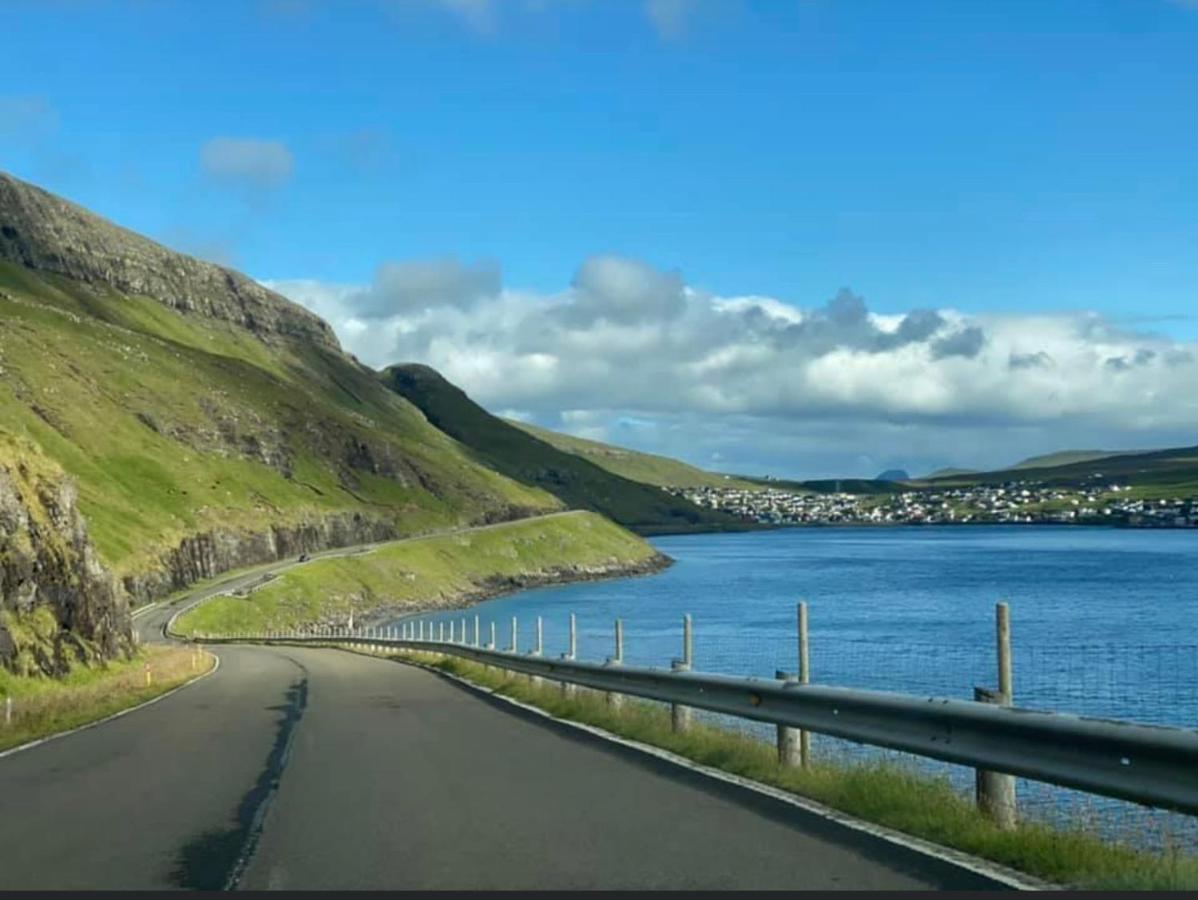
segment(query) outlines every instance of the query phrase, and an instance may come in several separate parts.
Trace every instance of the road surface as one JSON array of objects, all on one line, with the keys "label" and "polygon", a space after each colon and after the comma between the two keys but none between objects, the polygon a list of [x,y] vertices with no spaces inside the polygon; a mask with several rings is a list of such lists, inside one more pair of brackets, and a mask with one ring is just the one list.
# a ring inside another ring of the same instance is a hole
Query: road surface
[{"label": "road surface", "polygon": [[[465,889],[708,888],[984,889],[1002,886],[979,875],[832,823],[795,808],[517,710],[413,666],[331,649],[221,645],[220,670],[166,699],[126,716],[0,759],[0,889],[321,888]],[[244,573],[138,616],[144,638],[153,640],[171,614],[210,594],[251,582],[279,564]]]}]

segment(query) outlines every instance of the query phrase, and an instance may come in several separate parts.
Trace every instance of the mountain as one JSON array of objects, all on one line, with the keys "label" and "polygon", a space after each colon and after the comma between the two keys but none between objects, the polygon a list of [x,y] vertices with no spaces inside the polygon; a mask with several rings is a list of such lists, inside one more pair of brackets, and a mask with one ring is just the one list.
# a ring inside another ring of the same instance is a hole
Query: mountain
[{"label": "mountain", "polygon": [[957,476],[965,476],[977,474],[978,470],[961,468],[948,467],[936,470],[923,477],[929,479],[943,478]]},{"label": "mountain", "polygon": [[1093,461],[1124,455],[1136,455],[1140,453],[1152,451],[1115,451],[1093,450],[1066,450],[1027,458],[1007,468],[1012,470],[1027,469],[1040,469]]},{"label": "mountain", "polygon": [[555,496],[492,471],[342,349],[324,321],[234,271],[178,254],[24,182],[0,173],[0,666],[34,658],[43,671],[62,667],[63,654],[112,653],[129,637],[128,608],[230,568],[313,550],[452,526],[513,518],[562,506]]},{"label": "mountain", "polygon": [[1091,487],[1115,483],[1134,487],[1146,496],[1191,495],[1198,493],[1198,447],[1183,447],[1137,453],[1123,452],[1068,463],[1014,468],[985,472],[929,478],[922,483],[926,485],[1000,484],[1012,481],[1023,481],[1063,487]]},{"label": "mountain", "polygon": [[907,471],[902,469],[889,469],[882,472],[875,477],[875,481],[899,482],[911,480]]},{"label": "mountain", "polygon": [[698,506],[655,487],[617,475],[583,457],[562,450],[527,431],[487,412],[434,370],[424,365],[400,365],[387,368],[382,376],[390,388],[423,411],[431,423],[475,452],[480,461],[513,479],[536,486],[558,497],[568,507],[595,510],[619,523],[643,533],[675,532],[737,527],[743,524],[735,517]]},{"label": "mountain", "polygon": [[671,458],[627,449],[608,444],[556,432],[519,421],[504,419],[507,423],[560,450],[585,459],[606,470],[629,480],[660,487],[696,488],[701,487],[737,487],[755,490],[758,486],[731,476],[706,471]]}]

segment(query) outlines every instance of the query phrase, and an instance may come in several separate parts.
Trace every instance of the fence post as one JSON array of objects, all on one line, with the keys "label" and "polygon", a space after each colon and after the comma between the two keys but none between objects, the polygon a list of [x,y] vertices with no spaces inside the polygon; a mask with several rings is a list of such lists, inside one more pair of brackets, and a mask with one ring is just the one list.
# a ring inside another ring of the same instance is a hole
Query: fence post
[{"label": "fence post", "polygon": [[456,624],[452,619],[449,623],[449,642],[454,644],[455,640],[455,636]]},{"label": "fence post", "polygon": [[[798,605],[798,641],[799,667],[798,680],[802,686],[810,683],[810,665],[808,631],[808,609],[806,601],[801,601]],[[799,730],[799,740],[800,762],[802,767],[809,767],[811,763],[811,733],[805,730]]]},{"label": "fence post", "polygon": [[[1002,830],[1013,830],[1017,821],[1017,805],[1015,776],[978,769],[976,773],[976,800],[978,808]],[[998,674],[998,691],[992,691],[976,686],[974,691],[974,700],[1008,707],[1013,705],[1013,694],[1009,607],[1007,603],[1001,602],[996,605],[996,650]]]},{"label": "fence post", "polygon": [[[810,736],[807,731],[781,725],[776,725],[778,763],[783,766],[799,766],[806,767],[810,765]],[[784,687],[794,687],[809,683],[808,624],[806,601],[800,601],[797,606],[797,629],[799,670],[797,674],[781,670],[776,670],[775,677],[783,682]]]},{"label": "fence post", "polygon": [[420,642],[424,640],[424,623],[422,619],[418,624],[419,638]]},{"label": "fence post", "polygon": [[517,618],[513,616],[511,622],[511,641],[510,652],[514,654],[518,653],[518,627]]},{"label": "fence post", "polygon": [[[693,643],[692,620],[691,615],[687,614],[683,618],[683,654],[681,659],[673,660],[671,666],[673,672],[688,672],[692,670],[693,664]],[[671,704],[671,711],[672,731],[677,732],[686,732],[691,728],[692,711],[689,707],[678,704]]]},{"label": "fence post", "polygon": [[490,639],[486,649],[495,650],[497,646],[496,623],[491,620],[490,627]]},{"label": "fence post", "polygon": [[10,727],[12,720],[13,701],[11,696],[7,696],[5,700],[5,725]]},{"label": "fence post", "polygon": [[[577,642],[576,619],[575,614],[571,613],[569,617],[569,627],[568,652],[563,654],[563,658],[572,661],[576,659],[577,649]],[[562,694],[566,697],[574,697],[576,694],[576,685],[563,681],[561,684]]]},{"label": "fence post", "polygon": [[437,624],[439,625],[438,632],[438,641],[444,644],[445,638],[445,623],[443,619]]},{"label": "fence post", "polygon": [[[539,658],[543,655],[543,620],[539,615],[536,619],[536,639],[535,648],[532,655]],[[530,675],[529,680],[531,686],[538,688],[542,686],[543,680],[540,676]]]},{"label": "fence post", "polygon": [[[623,629],[622,620],[615,619],[615,656],[608,658],[608,665],[615,667],[622,666],[623,660]],[[613,709],[619,711],[623,706],[624,695],[615,692],[607,692],[606,697],[608,705]]]},{"label": "fence post", "polygon": [[476,614],[474,618],[474,640],[473,644],[475,648],[480,647],[480,617]]},{"label": "fence post", "polygon": [[460,621],[459,641],[463,645],[467,645],[467,625],[466,620],[463,616]]}]

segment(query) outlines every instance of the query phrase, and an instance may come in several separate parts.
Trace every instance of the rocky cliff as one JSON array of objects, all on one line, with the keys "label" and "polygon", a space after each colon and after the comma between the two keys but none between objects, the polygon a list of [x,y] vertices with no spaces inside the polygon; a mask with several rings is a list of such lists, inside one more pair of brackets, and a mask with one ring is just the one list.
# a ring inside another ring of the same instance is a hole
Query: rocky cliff
[{"label": "rocky cliff", "polygon": [[340,347],[330,327],[323,320],[238,272],[176,252],[110,222],[37,187],[0,172],[0,258],[38,271],[64,276],[94,287],[105,286],[119,293],[147,296],[185,314],[203,316],[236,324],[266,341],[279,337],[299,338],[335,351]]},{"label": "rocky cliff", "polygon": [[21,674],[60,674],[76,662],[87,662],[114,657],[130,649],[132,636],[125,591],[98,561],[78,509],[74,483],[30,443],[0,432],[0,665]]}]

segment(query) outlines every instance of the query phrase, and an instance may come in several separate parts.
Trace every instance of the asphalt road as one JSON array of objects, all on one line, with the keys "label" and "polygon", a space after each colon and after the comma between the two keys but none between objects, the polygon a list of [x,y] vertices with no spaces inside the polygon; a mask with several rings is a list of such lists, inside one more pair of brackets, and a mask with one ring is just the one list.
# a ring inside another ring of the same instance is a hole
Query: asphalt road
[{"label": "asphalt road", "polygon": [[126,716],[0,760],[0,888],[586,888],[995,888],[984,878],[743,791],[498,704],[433,674],[393,662],[328,649],[221,646],[219,671],[163,701]]}]

